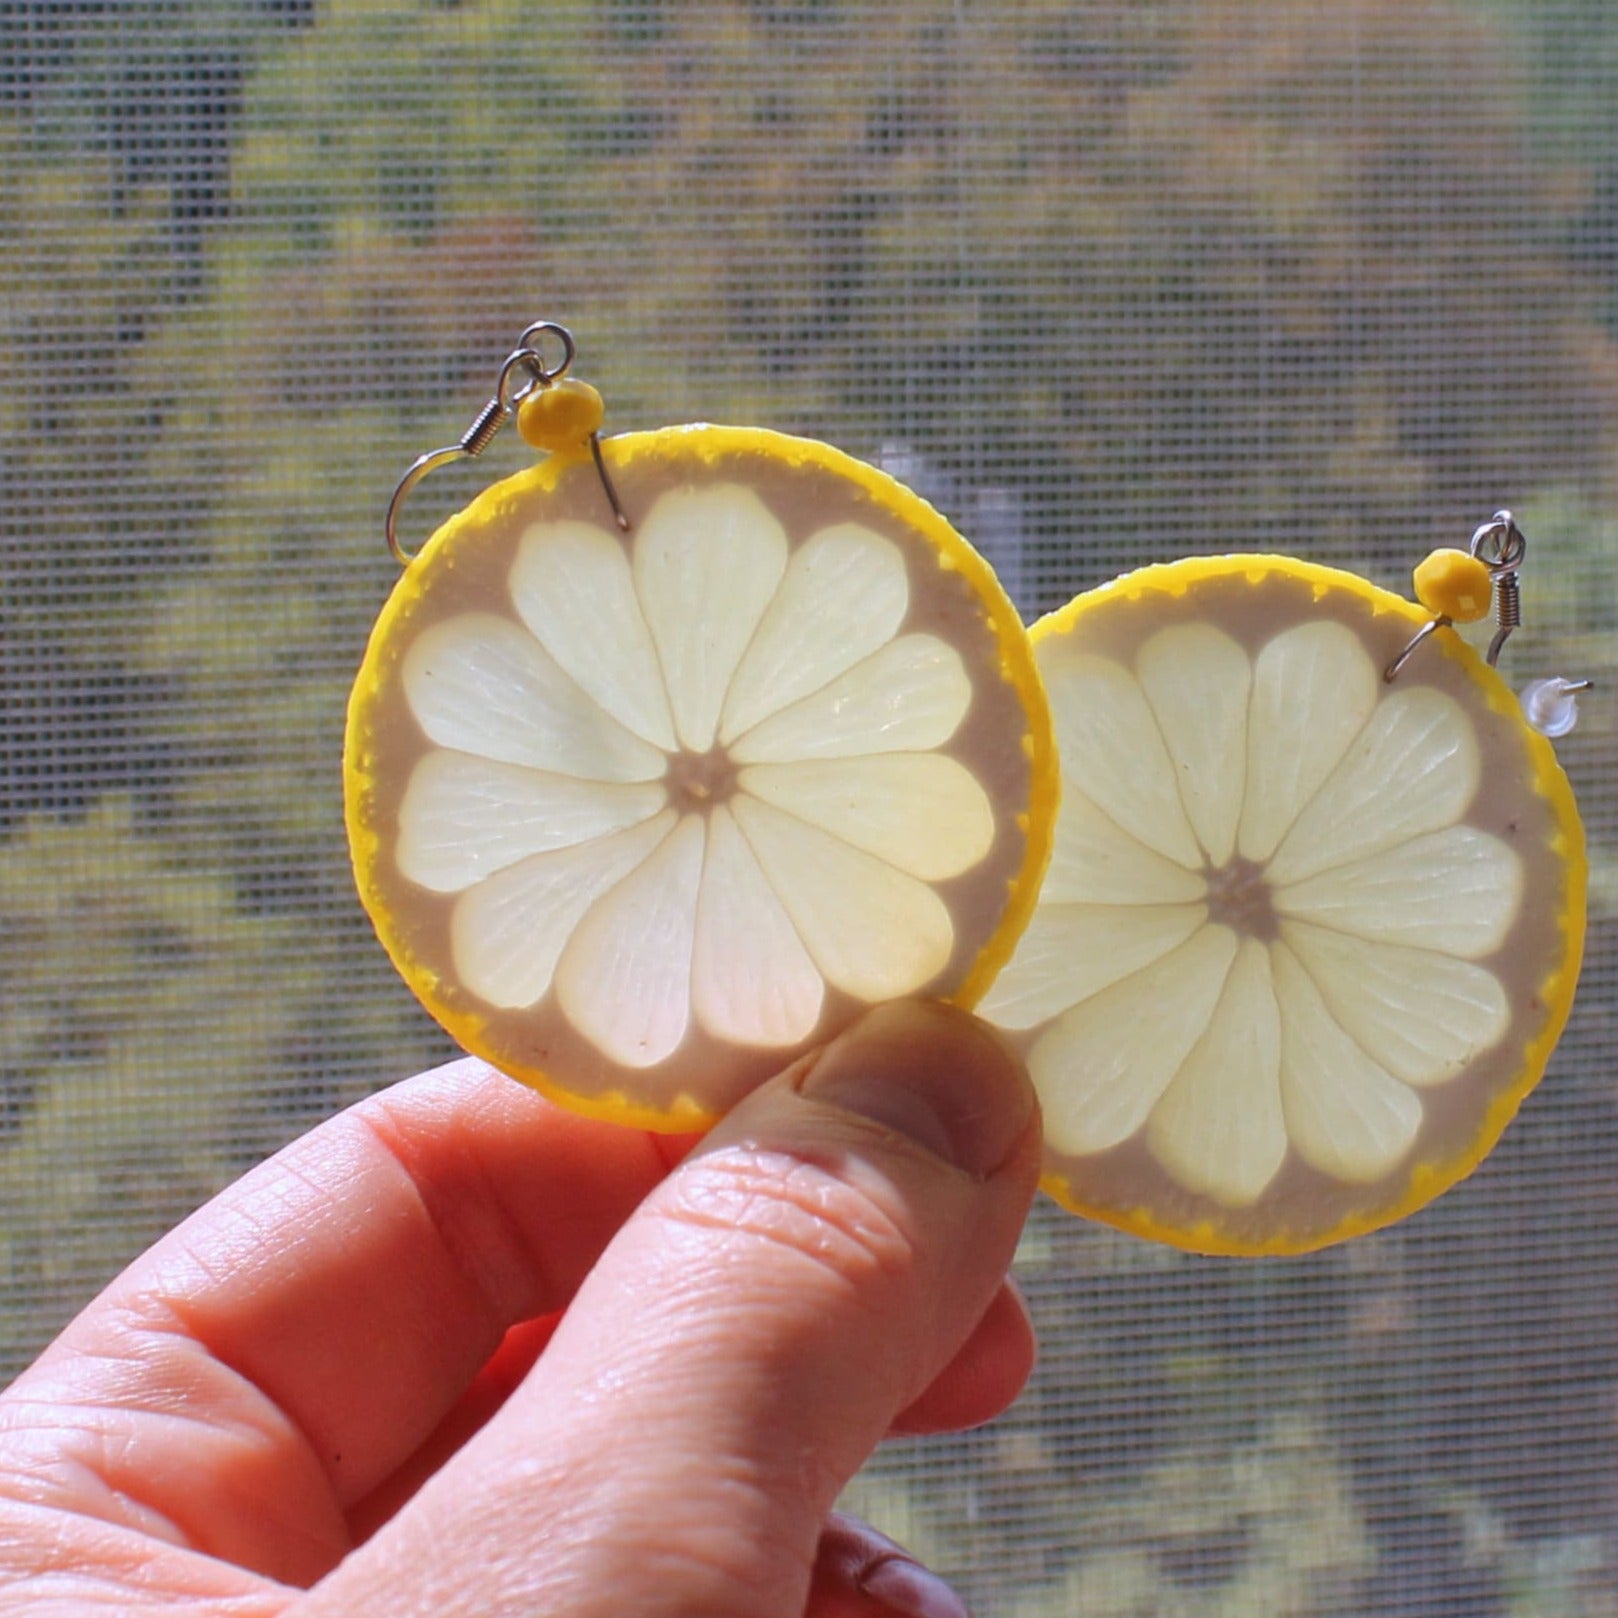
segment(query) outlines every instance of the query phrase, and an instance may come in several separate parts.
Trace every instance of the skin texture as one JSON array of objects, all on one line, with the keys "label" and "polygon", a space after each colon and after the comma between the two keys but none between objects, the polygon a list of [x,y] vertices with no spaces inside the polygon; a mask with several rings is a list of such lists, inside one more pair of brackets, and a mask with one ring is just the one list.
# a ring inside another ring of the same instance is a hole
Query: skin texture
[{"label": "skin texture", "polygon": [[192,1217],[120,1277],[0,1400],[0,1614],[159,1614],[200,1618],[525,1618],[620,1614],[843,1618],[894,1612],[953,1618],[965,1611],[947,1587],[870,1529],[830,1512],[837,1494],[885,1433],[945,1430],[988,1420],[1016,1396],[1032,1363],[1032,1330],[1005,1273],[1039,1173],[1038,1112],[1020,1065],[980,1023],[937,1005],[884,1007],[762,1088],[702,1141],[644,1134],[573,1116],[470,1059],[382,1092],[297,1141]]}]

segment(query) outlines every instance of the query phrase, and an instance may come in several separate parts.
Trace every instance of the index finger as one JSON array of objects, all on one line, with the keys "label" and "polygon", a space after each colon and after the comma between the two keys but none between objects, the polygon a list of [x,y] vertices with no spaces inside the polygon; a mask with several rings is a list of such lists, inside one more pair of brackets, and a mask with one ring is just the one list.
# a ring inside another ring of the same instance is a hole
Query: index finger
[{"label": "index finger", "polygon": [[393,1472],[437,1424],[515,1322],[563,1308],[614,1232],[689,1143],[568,1115],[480,1062],[465,1059],[378,1094],[309,1133],[229,1188],[128,1270],[76,1321],[7,1396],[13,1409],[51,1406],[55,1443],[64,1444],[84,1411],[80,1457],[105,1489],[173,1526],[186,1544],[301,1583],[346,1550],[343,1513]]}]

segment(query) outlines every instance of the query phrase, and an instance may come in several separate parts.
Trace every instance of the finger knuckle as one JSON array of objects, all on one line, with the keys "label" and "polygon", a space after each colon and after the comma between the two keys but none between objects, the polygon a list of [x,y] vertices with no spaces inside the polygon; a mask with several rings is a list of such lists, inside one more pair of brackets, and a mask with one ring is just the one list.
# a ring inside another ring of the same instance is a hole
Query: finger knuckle
[{"label": "finger knuckle", "polygon": [[767,1251],[771,1263],[813,1266],[834,1282],[863,1290],[901,1282],[915,1268],[915,1247],[900,1212],[879,1181],[864,1183],[833,1166],[765,1148],[732,1146],[689,1163],[671,1183],[667,1217],[710,1233],[719,1229],[735,1247]]}]

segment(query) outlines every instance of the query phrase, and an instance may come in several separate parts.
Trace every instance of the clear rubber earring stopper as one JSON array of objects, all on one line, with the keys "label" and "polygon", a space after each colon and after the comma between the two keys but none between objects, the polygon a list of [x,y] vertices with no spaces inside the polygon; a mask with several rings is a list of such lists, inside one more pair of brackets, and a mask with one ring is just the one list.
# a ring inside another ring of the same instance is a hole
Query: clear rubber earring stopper
[{"label": "clear rubber earring stopper", "polygon": [[1591,682],[1587,680],[1570,681],[1558,675],[1532,681],[1521,690],[1520,699],[1527,722],[1540,733],[1553,739],[1568,734],[1577,722],[1577,695],[1590,689]]}]

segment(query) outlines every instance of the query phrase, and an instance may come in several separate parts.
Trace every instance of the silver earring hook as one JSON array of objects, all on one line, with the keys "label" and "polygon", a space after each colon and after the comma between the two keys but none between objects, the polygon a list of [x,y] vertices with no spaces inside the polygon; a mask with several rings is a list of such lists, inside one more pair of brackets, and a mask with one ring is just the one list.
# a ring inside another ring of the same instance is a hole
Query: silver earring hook
[{"label": "silver earring hook", "polygon": [[[480,456],[532,391],[549,386],[565,376],[576,356],[576,344],[569,330],[554,322],[542,321],[531,324],[502,364],[495,391],[457,442],[417,456],[401,477],[390,500],[385,517],[385,534],[389,551],[402,566],[408,566],[418,553],[404,549],[398,537],[398,518],[406,498],[427,475],[458,460]],[[542,348],[550,338],[559,341],[563,353],[555,365],[547,365]]]},{"label": "silver earring hook", "polygon": [[[1506,639],[1521,623],[1521,603],[1518,573],[1526,552],[1526,540],[1511,511],[1503,508],[1475,529],[1468,546],[1468,554],[1485,565],[1491,578],[1498,627],[1486,654],[1487,665],[1495,667]],[[1453,627],[1453,618],[1441,613],[1422,626],[1384,670],[1383,679],[1391,684],[1419,647],[1440,628]]]},{"label": "silver earring hook", "polygon": [[[1470,544],[1471,554],[1485,562],[1494,578],[1497,628],[1486,654],[1487,665],[1495,667],[1506,639],[1521,622],[1521,603],[1518,571],[1526,551],[1526,539],[1509,510],[1501,510],[1475,531]],[[1492,549],[1493,555],[1484,555],[1485,548]]]}]

